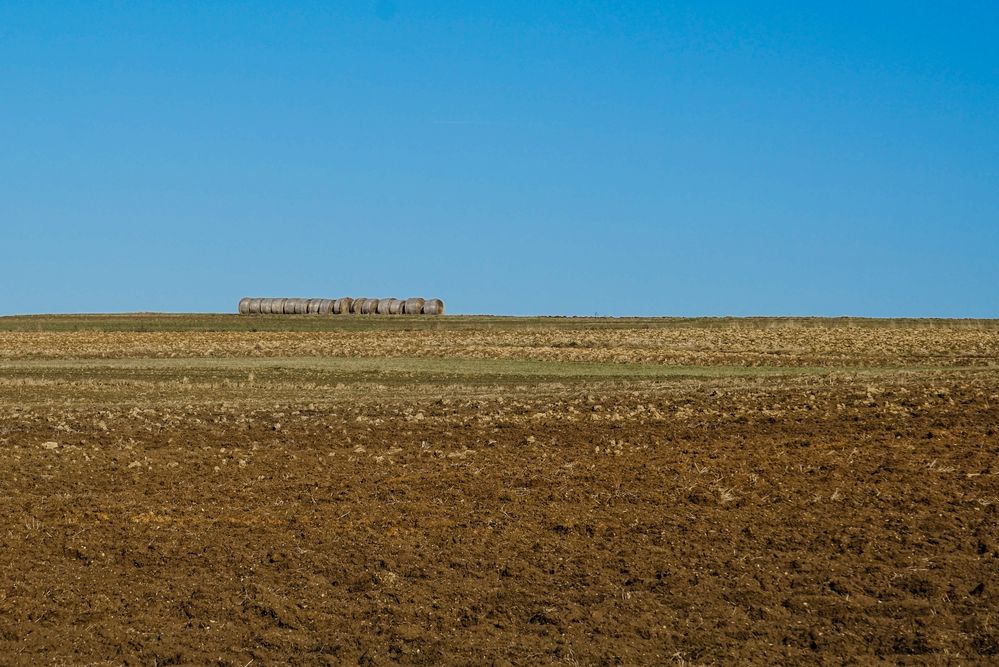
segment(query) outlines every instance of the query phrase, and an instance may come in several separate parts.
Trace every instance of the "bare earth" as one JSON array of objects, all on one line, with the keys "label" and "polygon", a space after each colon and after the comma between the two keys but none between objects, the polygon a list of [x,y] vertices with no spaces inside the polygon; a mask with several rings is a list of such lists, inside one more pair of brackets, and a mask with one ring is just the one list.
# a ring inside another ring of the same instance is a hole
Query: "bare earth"
[{"label": "bare earth", "polygon": [[145,315],[0,319],[0,664],[203,665],[446,663],[473,664],[870,664],[976,664],[999,660],[999,321],[661,320]]}]

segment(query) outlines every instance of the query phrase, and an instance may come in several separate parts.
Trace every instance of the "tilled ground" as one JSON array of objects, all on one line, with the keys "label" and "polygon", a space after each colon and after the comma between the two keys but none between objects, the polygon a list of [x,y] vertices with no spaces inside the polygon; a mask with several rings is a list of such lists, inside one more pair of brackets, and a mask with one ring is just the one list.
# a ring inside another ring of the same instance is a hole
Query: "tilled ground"
[{"label": "tilled ground", "polygon": [[79,400],[80,378],[0,374],[0,517],[0,664],[381,664],[386,662],[492,664],[832,663],[979,663],[999,660],[999,372],[992,367],[891,372],[651,379],[523,379],[479,384],[412,378],[402,385],[309,382],[289,401],[285,380],[270,394],[266,378],[243,384],[186,377],[181,367],[130,385],[130,379],[86,379],[87,400]]}]

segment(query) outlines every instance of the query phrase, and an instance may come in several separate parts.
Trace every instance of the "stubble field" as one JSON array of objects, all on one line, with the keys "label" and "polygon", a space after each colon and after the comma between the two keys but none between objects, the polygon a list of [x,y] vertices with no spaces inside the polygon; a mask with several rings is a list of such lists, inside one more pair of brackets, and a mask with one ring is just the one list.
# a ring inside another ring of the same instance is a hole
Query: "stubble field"
[{"label": "stubble field", "polygon": [[137,315],[0,318],[0,664],[462,664],[704,664],[983,663],[999,658],[999,322],[758,319],[671,320]]}]

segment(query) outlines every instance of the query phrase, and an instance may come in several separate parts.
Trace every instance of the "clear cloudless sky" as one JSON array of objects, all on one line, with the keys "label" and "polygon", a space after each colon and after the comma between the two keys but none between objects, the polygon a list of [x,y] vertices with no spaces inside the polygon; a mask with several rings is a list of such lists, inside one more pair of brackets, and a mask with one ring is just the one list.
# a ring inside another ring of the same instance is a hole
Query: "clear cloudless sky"
[{"label": "clear cloudless sky", "polygon": [[0,9],[0,312],[233,311],[240,296],[439,296],[460,313],[616,315],[823,315],[999,317],[999,2],[752,2],[360,0],[337,2],[75,2],[5,0]]}]

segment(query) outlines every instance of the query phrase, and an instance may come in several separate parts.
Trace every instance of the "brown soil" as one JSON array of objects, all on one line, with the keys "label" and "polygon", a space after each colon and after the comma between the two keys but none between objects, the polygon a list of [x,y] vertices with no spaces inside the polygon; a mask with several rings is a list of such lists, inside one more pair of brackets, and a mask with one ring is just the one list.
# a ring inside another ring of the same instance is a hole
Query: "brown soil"
[{"label": "brown soil", "polygon": [[[999,661],[999,369],[986,367],[876,373],[655,379],[470,381],[411,378],[403,385],[309,382],[295,400],[267,394],[256,378],[243,385],[215,379],[194,385],[176,369],[148,379],[133,399],[120,398],[127,378],[87,379],[93,397],[80,401],[80,378],[0,372],[0,517],[0,663],[7,664],[432,664],[870,663],[982,663]],[[8,342],[0,357],[25,357]]]}]

